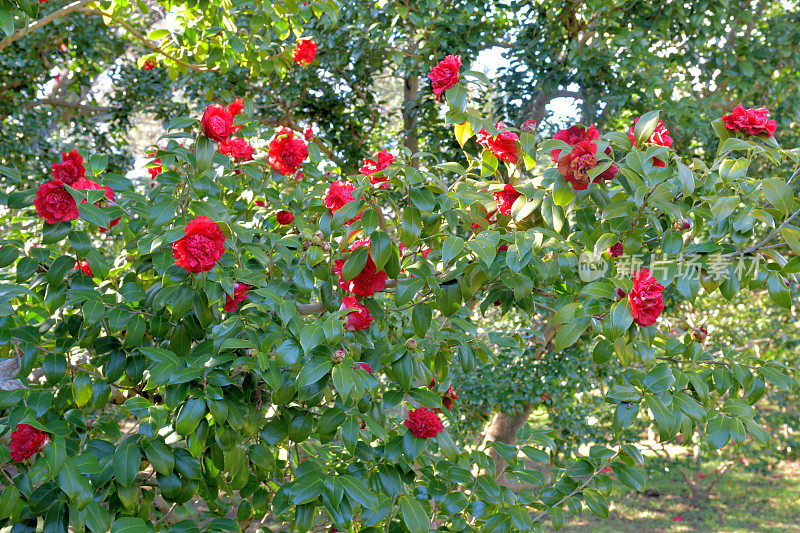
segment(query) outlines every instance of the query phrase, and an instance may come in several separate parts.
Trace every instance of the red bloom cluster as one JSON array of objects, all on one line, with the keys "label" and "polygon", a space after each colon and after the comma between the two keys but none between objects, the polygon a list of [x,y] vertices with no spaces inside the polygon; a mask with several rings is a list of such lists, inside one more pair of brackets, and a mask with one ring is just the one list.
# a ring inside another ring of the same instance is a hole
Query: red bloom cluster
[{"label": "red bloom cluster", "polygon": [[[668,147],[672,146],[673,140],[670,135],[669,131],[664,124],[663,120],[659,119],[658,125],[647,141],[644,142],[661,146]],[[629,136],[634,146],[637,146],[634,132],[635,126],[640,117],[638,117],[634,120],[634,124],[629,131]],[[667,163],[657,158],[653,158],[653,166],[658,167],[664,167]]]},{"label": "red bloom cluster", "polygon": [[499,132],[497,136],[491,136],[483,127],[476,136],[476,141],[485,148],[490,150],[499,160],[514,164],[518,161],[518,148],[517,144],[519,137],[514,133],[509,131],[505,131],[505,126],[502,122],[498,122],[495,127]]},{"label": "red bloom cluster", "polygon": [[434,93],[436,95],[437,101],[441,101],[441,94],[447,89],[458,83],[459,79],[459,72],[462,62],[461,55],[447,55],[440,63],[434,67],[428,77],[431,81],[431,86]]},{"label": "red bloom cluster", "polygon": [[[161,165],[161,158],[157,158],[151,163],[158,164],[158,166],[152,166],[148,168],[149,174],[150,172],[151,179],[156,179],[156,176],[163,172],[163,168]],[[146,154],[149,157],[154,157],[156,154],[156,152],[150,152]]]},{"label": "red bloom cluster", "polygon": [[521,194],[510,184],[506,184],[502,190],[493,193],[499,213],[505,216],[510,216],[512,207],[514,203]]},{"label": "red bloom cluster", "polygon": [[[366,262],[361,272],[356,276],[349,280],[343,280],[342,270],[345,260],[343,259],[336,260],[334,267],[334,271],[339,277],[339,286],[349,293],[361,296],[372,296],[375,292],[382,291],[386,286],[386,280],[387,276],[384,270],[378,271],[371,255],[368,255]],[[351,250],[364,246],[369,247],[370,242],[369,239],[364,239],[353,242]]]},{"label": "red bloom cluster", "polygon": [[47,224],[54,224],[59,221],[63,221],[67,222],[79,218],[79,213],[77,203],[64,186],[64,183],[57,179],[54,179],[41,185],[37,191],[34,201],[34,205],[40,217],[44,218]]},{"label": "red bloom cluster", "polygon": [[234,312],[238,309],[238,304],[245,300],[248,296],[248,293],[252,286],[242,283],[237,282],[234,287],[234,292],[233,296],[226,294],[226,301],[222,309],[227,312]]},{"label": "red bloom cluster", "polygon": [[[448,411],[452,409],[453,401],[458,399],[458,397],[455,393],[452,385],[452,383],[442,396],[441,400],[443,405]],[[429,390],[435,390],[436,386],[436,382],[434,377],[431,381],[428,386]]]},{"label": "red bloom cluster", "polygon": [[664,308],[662,294],[663,288],[650,273],[648,269],[644,269],[633,274],[633,288],[628,295],[628,299],[631,307],[631,313],[637,325],[644,327],[651,325],[655,322],[662,312]]},{"label": "red bloom cluster", "polygon": [[[551,150],[551,156],[558,164],[558,170],[572,186],[576,190],[584,190],[588,189],[589,179],[588,172],[599,164],[596,156],[597,148],[596,142],[599,138],[599,131],[592,125],[585,127],[578,124],[557,133],[553,138],[563,141],[573,147],[568,154],[565,150],[557,149]],[[616,177],[619,172],[617,165],[612,162],[610,167],[594,178],[591,182],[598,183],[604,180],[610,180]],[[607,147],[603,152],[611,158],[613,154],[611,148]]]},{"label": "red bloom cluster", "polygon": [[[327,196],[324,201],[325,206],[329,208],[332,214],[334,213],[350,202],[355,201],[355,199],[352,193],[356,185],[350,183],[339,181],[335,181],[331,183]],[[346,224],[350,224],[355,221],[360,219],[361,213],[346,222]]]},{"label": "red bloom cluster", "polygon": [[51,167],[51,174],[53,178],[59,180],[63,183],[71,186],[81,178],[85,177],[85,170],[82,157],[77,151],[73,150],[67,153],[62,153],[62,161],[59,163],[54,163]]},{"label": "red bloom cluster", "polygon": [[[103,186],[86,177],[82,157],[74,150],[67,153],[62,153],[62,161],[52,165],[51,173],[54,179],[41,185],[37,191],[34,201],[34,205],[40,217],[44,218],[46,223],[53,224],[59,221],[67,222],[79,218],[78,204],[64,186],[68,185],[77,190],[101,189],[105,190],[105,196],[112,206],[115,198],[113,191],[108,187]],[[111,220],[111,226],[116,225],[120,219]],[[100,206],[100,202],[94,204]],[[107,229],[101,228],[102,232]]]},{"label": "red bloom cluster", "polygon": [[[563,141],[573,147],[583,141],[593,142],[599,139],[599,132],[593,124],[587,128],[581,125],[574,125],[567,129],[560,131],[554,135],[554,139]],[[554,162],[558,162],[561,156],[562,149],[555,149],[550,152]]]},{"label": "red bloom cluster", "polygon": [[[344,329],[351,332],[369,328],[374,319],[368,309],[353,296],[347,296],[342,299],[341,305],[341,309],[353,309],[346,316]],[[371,374],[371,368],[363,362],[362,368]]]},{"label": "red bloom cluster", "polygon": [[444,429],[439,417],[432,411],[422,406],[414,410],[409,411],[408,418],[404,421],[404,425],[411,431],[414,437],[422,439],[434,437]]},{"label": "red bloom cluster", "polygon": [[276,215],[276,221],[282,225],[286,225],[290,224],[294,221],[295,215],[291,212],[284,210],[279,210]]},{"label": "red bloom cluster", "polygon": [[17,462],[21,462],[42,451],[50,439],[47,433],[39,430],[28,424],[18,424],[15,429],[11,434],[9,444],[12,459]]},{"label": "red bloom cluster", "polygon": [[730,114],[722,116],[726,128],[751,135],[755,135],[764,134],[769,137],[773,135],[777,127],[776,120],[768,119],[769,111],[765,108],[744,108],[740,103]]},{"label": "red bloom cluster", "polygon": [[235,137],[221,142],[220,144],[219,151],[221,154],[228,155],[232,158],[238,161],[247,161],[252,160],[254,151],[252,146],[244,139],[239,137]]},{"label": "red bloom cluster", "polygon": [[269,142],[269,147],[268,156],[271,167],[281,174],[286,175],[292,174],[302,167],[303,163],[309,154],[307,143],[300,136],[295,137],[295,132],[290,128],[281,126],[274,136]]},{"label": "red bloom cluster", "polygon": [[305,66],[311,63],[315,58],[317,50],[317,45],[315,41],[307,39],[301,39],[296,42],[296,44],[292,54],[293,59],[298,65]]},{"label": "red bloom cluster", "polygon": [[224,107],[216,103],[211,104],[207,107],[201,120],[201,125],[203,129],[205,136],[219,142],[227,141],[231,134],[239,130],[240,126],[234,127],[233,122],[235,116],[242,111],[244,104],[242,98],[236,98],[229,107]]},{"label": "red bloom cluster", "polygon": [[384,170],[391,164],[395,162],[395,157],[386,150],[382,150],[372,155],[372,159],[366,158],[363,161],[359,171],[362,175],[369,176],[371,184],[381,184],[379,188],[387,188],[388,177],[380,174]]},{"label": "red bloom cluster", "polygon": [[76,261],[72,271],[76,271],[80,270],[88,276],[93,278],[93,274],[89,265],[86,260]]},{"label": "red bloom cluster", "polygon": [[588,172],[597,166],[596,154],[597,148],[597,144],[587,141],[581,141],[570,150],[572,151],[561,156],[558,162],[558,170],[572,186],[576,190],[586,190],[590,181]]},{"label": "red bloom cluster", "polygon": [[172,248],[176,264],[191,272],[197,273],[211,270],[225,251],[225,237],[217,223],[204,216],[199,216],[187,224],[184,237],[173,243]]}]

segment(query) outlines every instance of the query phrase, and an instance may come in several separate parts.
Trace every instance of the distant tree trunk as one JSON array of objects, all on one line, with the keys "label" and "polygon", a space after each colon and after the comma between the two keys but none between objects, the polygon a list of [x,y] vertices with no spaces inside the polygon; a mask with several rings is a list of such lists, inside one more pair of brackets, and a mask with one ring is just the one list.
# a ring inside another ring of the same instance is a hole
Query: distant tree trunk
[{"label": "distant tree trunk", "polygon": [[[501,476],[507,465],[506,461],[499,456],[490,445],[491,442],[501,442],[511,445],[516,444],[516,436],[519,430],[527,421],[536,404],[531,401],[515,412],[497,412],[492,419],[487,428],[482,446],[495,463],[495,470],[497,479]],[[543,330],[544,338],[533,354],[535,358],[541,357],[546,351],[557,331],[557,327],[553,322],[551,316],[544,323]]]},{"label": "distant tree trunk", "polygon": [[[417,100],[419,89],[419,77],[416,75],[408,75],[404,80],[403,118],[404,124],[404,145],[414,154],[419,152],[419,144],[417,130],[417,115],[418,109]],[[412,158],[411,165],[415,168],[419,168],[419,162],[417,158]]]}]

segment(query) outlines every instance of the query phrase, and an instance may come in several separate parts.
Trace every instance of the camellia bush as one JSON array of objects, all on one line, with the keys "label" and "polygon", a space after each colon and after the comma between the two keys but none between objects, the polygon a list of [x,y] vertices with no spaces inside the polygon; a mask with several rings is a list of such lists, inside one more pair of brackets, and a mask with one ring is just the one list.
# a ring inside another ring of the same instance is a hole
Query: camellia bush
[{"label": "camellia bush", "polygon": [[[717,289],[725,297],[765,287],[775,305],[790,309],[792,284],[800,267],[799,205],[792,188],[800,155],[777,144],[767,110],[741,106],[710,124],[720,141],[686,161],[673,152],[667,113],[647,112],[622,132],[598,131],[593,125],[574,125],[548,140],[537,139],[531,121],[513,127],[470,107],[470,86],[486,84],[485,76],[464,69],[457,55],[433,65],[428,77],[463,153],[411,153],[406,148],[366,153],[358,174],[342,174],[310,128],[265,127],[244,98],[215,102],[193,116],[173,116],[152,149],[148,178],[137,182],[107,170],[108,154],[69,150],[53,155],[49,177],[2,166],[4,219],[10,222],[0,249],[0,404],[2,429],[0,519],[19,530],[237,531],[262,527],[290,531],[529,531],[563,524],[565,512],[589,511],[607,518],[613,477],[637,491],[646,483],[642,455],[631,443],[592,447],[588,456],[572,458],[546,478],[534,464],[549,464],[563,437],[524,425],[515,445],[499,442],[463,447],[454,443],[460,403],[449,374],[452,363],[465,371],[494,356],[494,345],[522,348],[523,338],[513,334],[484,335],[475,325],[474,315],[495,306],[551,321],[541,340],[559,351],[588,339],[595,364],[616,359],[624,368],[604,397],[618,437],[640,417],[652,418],[662,439],[699,439],[716,449],[750,440],[766,445],[769,439],[752,408],[770,387],[790,389],[792,368],[748,353],[712,354],[703,349],[703,330],[677,335],[658,325],[668,290],[688,304]],[[300,37],[268,61],[298,70],[314,61],[316,43]],[[219,68],[237,56],[227,48],[210,48]],[[171,68],[191,68],[173,56],[185,43],[170,43]],[[200,25],[188,42],[219,29]],[[749,173],[750,167],[782,171]]]}]

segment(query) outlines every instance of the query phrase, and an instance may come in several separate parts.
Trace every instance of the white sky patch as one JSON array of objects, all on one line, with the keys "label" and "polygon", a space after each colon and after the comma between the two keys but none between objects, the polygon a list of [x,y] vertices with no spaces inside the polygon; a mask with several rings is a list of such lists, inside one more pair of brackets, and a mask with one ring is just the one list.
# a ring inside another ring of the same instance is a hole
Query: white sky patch
[{"label": "white sky patch", "polygon": [[[510,66],[509,62],[503,55],[505,49],[501,47],[494,47],[480,51],[472,66],[472,70],[483,72],[491,80],[496,78],[499,70]],[[578,102],[575,98],[555,98],[546,107],[547,111],[553,114],[548,117],[548,121],[560,124],[571,124],[577,121],[580,114]],[[569,86],[568,90],[578,90],[578,86]]]}]

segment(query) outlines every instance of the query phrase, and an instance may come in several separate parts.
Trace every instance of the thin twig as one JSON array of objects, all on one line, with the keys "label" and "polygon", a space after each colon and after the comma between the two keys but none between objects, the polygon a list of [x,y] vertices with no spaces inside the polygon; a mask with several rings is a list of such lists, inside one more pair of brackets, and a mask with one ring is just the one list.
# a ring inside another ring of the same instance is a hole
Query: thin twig
[{"label": "thin twig", "polygon": [[44,26],[57,19],[65,16],[80,9],[95,0],[78,0],[74,2],[54,11],[40,19],[33,22],[27,26],[16,30],[10,35],[0,41],[0,52],[12,43],[26,35]]}]

